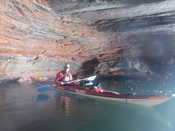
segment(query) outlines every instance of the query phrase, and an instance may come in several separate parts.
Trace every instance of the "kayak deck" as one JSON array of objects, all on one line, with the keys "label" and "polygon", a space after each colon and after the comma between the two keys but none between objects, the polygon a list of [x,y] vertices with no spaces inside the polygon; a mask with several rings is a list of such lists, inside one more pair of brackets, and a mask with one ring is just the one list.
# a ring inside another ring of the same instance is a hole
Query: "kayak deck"
[{"label": "kayak deck", "polygon": [[145,96],[139,95],[123,94],[117,93],[119,92],[104,90],[99,89],[97,90],[92,90],[80,87],[74,86],[58,86],[55,88],[57,88],[72,94],[79,95],[92,98],[102,99],[107,100],[118,101],[127,103],[136,104],[147,106],[154,106],[165,102],[170,99],[170,97],[164,96]]}]

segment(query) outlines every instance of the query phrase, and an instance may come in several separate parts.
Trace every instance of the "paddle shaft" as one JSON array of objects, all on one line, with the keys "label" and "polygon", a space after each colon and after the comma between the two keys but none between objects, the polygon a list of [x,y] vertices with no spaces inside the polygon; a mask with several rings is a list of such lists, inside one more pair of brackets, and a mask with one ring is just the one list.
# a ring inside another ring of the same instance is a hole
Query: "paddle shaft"
[{"label": "paddle shaft", "polygon": [[[68,83],[73,83],[78,82],[83,80],[87,80],[91,77],[86,77],[88,78],[79,79],[66,82],[66,83],[70,84]],[[96,76],[90,76],[95,78],[93,80],[97,77]],[[89,81],[90,81],[90,80],[89,79]]]}]

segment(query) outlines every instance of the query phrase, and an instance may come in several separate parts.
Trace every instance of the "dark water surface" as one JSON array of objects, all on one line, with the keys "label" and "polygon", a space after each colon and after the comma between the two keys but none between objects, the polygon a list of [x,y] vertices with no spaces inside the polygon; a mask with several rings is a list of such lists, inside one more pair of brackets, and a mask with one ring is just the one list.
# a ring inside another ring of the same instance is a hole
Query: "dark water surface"
[{"label": "dark water surface", "polygon": [[12,84],[8,85],[1,85],[0,90],[0,127],[1,131],[173,131],[175,128],[175,99],[172,98],[171,100],[163,104],[156,107],[147,107],[136,105],[114,102],[96,100],[62,94],[59,90],[54,89],[41,92],[38,92],[35,85],[31,85],[25,84],[21,85],[17,84]]}]

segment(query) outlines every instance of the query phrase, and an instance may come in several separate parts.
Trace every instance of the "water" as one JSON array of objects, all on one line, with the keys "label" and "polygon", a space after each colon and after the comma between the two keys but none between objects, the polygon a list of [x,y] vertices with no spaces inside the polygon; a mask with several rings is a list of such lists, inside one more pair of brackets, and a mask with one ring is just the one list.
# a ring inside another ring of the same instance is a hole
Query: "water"
[{"label": "water", "polygon": [[25,84],[21,85],[17,84],[10,84],[8,85],[1,85],[0,92],[0,126],[2,131],[63,131],[126,131],[172,131],[175,129],[175,119],[173,116],[175,113],[175,100],[173,99],[163,104],[156,107],[144,107],[144,106],[128,104],[117,102],[102,101],[93,99],[89,99],[81,97],[73,96],[67,94],[63,94],[58,90],[54,90],[54,89],[41,92],[36,91],[36,85],[31,85]]}]

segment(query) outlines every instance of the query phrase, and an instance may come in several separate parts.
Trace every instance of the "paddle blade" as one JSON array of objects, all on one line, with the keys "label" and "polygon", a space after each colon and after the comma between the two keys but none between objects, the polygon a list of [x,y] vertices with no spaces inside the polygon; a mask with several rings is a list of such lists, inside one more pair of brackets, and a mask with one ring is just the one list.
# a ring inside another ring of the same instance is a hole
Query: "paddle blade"
[{"label": "paddle blade", "polygon": [[54,87],[50,85],[43,85],[45,86],[41,86],[37,87],[37,91],[45,91],[50,89],[54,89]]},{"label": "paddle blade", "polygon": [[84,79],[85,80],[92,81],[96,79],[96,75],[92,76],[89,77]]}]

